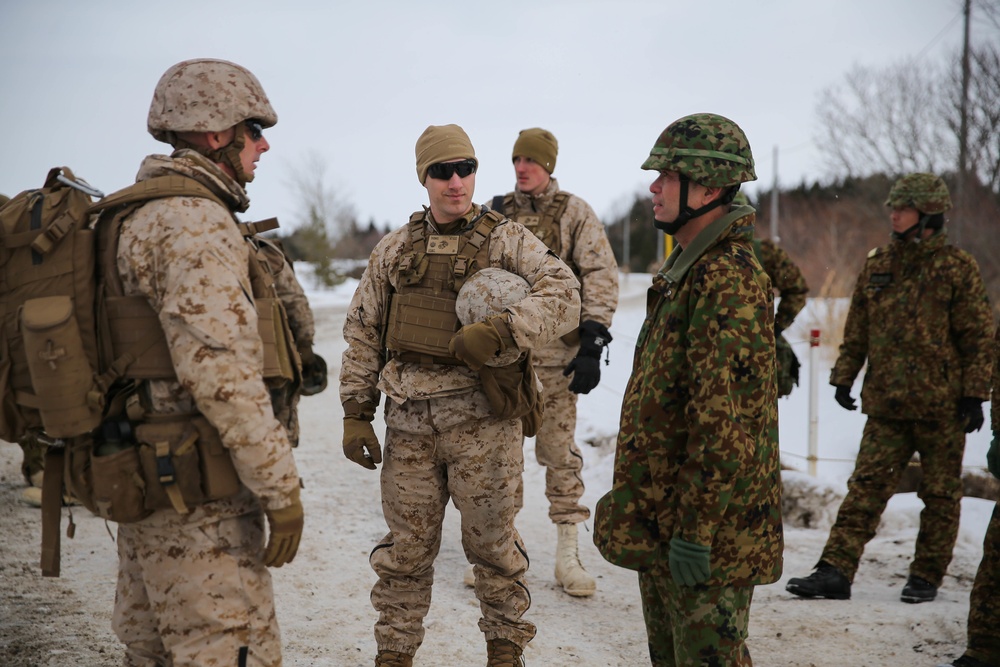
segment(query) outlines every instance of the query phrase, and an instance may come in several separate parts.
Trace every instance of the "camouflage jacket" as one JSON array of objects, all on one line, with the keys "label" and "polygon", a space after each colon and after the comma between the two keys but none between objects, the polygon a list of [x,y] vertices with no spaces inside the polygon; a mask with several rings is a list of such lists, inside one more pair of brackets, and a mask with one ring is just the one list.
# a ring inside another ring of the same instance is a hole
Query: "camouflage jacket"
[{"label": "camouflage jacket", "polygon": [[761,265],[771,280],[773,289],[777,291],[780,299],[774,319],[774,325],[777,330],[783,331],[789,328],[797,315],[806,304],[806,295],[809,289],[801,270],[791,259],[787,252],[771,240],[760,238],[754,238],[754,250]]},{"label": "camouflage jacket", "polygon": [[994,343],[994,363],[992,377],[991,410],[991,425],[994,438],[1000,438],[1000,327],[998,327],[995,334]]},{"label": "camouflage jacket", "polygon": [[[432,365],[428,366],[392,359],[387,362],[382,334],[392,294],[397,288],[400,260],[407,243],[408,231],[406,226],[386,235],[374,249],[349,307],[344,326],[344,338],[348,345],[343,355],[340,377],[340,402],[353,399],[361,403],[378,404],[382,392],[399,404],[409,399],[451,399],[455,419],[480,418],[489,414],[474,413],[473,406],[485,406],[478,373],[464,366]],[[504,221],[493,228],[489,241],[489,265],[520,275],[532,286],[529,295],[515,306],[508,309],[511,334],[521,350],[534,350],[575,327],[580,319],[579,283],[567,266],[521,225]],[[470,220],[481,211],[477,205],[465,217]]]},{"label": "camouflage jacket", "polygon": [[[158,414],[201,413],[218,429],[244,485],[270,508],[286,507],[300,484],[287,433],[273,415],[271,400],[263,381],[263,354],[248,272],[250,248],[238,229],[231,211],[244,211],[249,202],[244,191],[214,164],[192,151],[182,150],[169,157],[154,154],[143,161],[137,181],[169,174],[181,174],[196,180],[232,206],[229,210],[210,200],[196,197],[170,197],[147,202],[126,219],[121,232],[117,263],[125,294],[145,296],[160,317],[177,375],[177,381],[147,381],[142,389],[144,408]],[[248,496],[240,495],[203,506],[206,512],[238,514],[248,511]]]},{"label": "camouflage jacket", "polygon": [[978,266],[970,254],[946,243],[946,235],[943,231],[920,243],[897,241],[872,250],[858,278],[850,306],[839,356],[831,373],[829,384],[851,386],[867,359],[868,365],[861,392],[862,412],[871,416],[896,419],[955,419],[958,399],[965,396],[989,399],[993,316]]},{"label": "camouflage jacket", "polygon": [[[560,258],[574,269],[581,284],[581,322],[591,320],[610,328],[618,299],[618,270],[617,263],[603,225],[591,207],[583,199],[570,194],[568,203],[558,223],[560,231]],[[564,367],[575,357],[579,347],[578,343],[569,344],[558,338],[543,348],[533,352],[533,361],[536,366]],[[512,192],[515,211],[508,210],[504,213],[513,220],[519,212],[543,212],[559,191],[558,181],[553,178],[543,193],[533,196],[517,191]]]},{"label": "camouflage jacket", "polygon": [[672,537],[711,547],[711,576],[706,585],[753,585],[773,582],[780,577],[783,543],[773,324],[773,295],[769,281],[751,250],[754,215],[742,207],[711,224],[686,249],[675,248],[648,292],[647,315],[638,338],[632,372],[623,401],[612,490],[598,503],[594,542],[609,561],[639,571],[666,559]]}]

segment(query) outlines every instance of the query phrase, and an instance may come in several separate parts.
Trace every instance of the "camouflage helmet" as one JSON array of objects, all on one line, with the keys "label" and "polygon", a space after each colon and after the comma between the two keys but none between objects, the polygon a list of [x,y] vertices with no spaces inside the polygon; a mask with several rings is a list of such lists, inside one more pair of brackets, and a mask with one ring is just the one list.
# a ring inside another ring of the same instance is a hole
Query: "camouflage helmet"
[{"label": "camouflage helmet", "polygon": [[932,215],[943,213],[952,208],[949,191],[943,179],[930,173],[910,173],[898,179],[892,187],[884,204],[891,208],[912,207],[924,214]]},{"label": "camouflage helmet", "polygon": [[753,157],[749,143],[742,129],[733,121],[715,114],[703,113],[686,116],[671,123],[659,136],[642,168],[648,170],[664,170],[675,171],[692,181],[708,187],[725,187],[756,180]]},{"label": "camouflage helmet", "polygon": [[[518,275],[495,267],[489,267],[478,271],[465,281],[458,294],[455,309],[460,322],[464,325],[480,322],[502,314],[508,307],[515,305],[525,298],[530,292],[530,287],[525,279]],[[516,362],[521,352],[515,348],[506,351],[489,360],[485,365],[492,366],[504,366]]]},{"label": "camouflage helmet", "polygon": [[195,59],[183,61],[169,68],[162,76],[157,84],[149,110],[147,124],[149,133],[159,141],[170,143],[170,133],[185,132],[221,132],[249,119],[258,120],[264,129],[277,124],[277,116],[257,78],[246,68],[228,61],[216,59]]}]

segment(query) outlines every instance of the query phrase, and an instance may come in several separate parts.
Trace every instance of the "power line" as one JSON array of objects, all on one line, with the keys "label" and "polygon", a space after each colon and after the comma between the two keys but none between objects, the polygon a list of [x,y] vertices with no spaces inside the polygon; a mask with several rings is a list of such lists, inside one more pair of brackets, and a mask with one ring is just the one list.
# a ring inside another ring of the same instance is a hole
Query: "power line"
[{"label": "power line", "polygon": [[915,59],[920,60],[935,43],[939,41],[952,26],[961,19],[964,14],[964,9],[958,11],[955,15],[930,41],[917,55]]}]

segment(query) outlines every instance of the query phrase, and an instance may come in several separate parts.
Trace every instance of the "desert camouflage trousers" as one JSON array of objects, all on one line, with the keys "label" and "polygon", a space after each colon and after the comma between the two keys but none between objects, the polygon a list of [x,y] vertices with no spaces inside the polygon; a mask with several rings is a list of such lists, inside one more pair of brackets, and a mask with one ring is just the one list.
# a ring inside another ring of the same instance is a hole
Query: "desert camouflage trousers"
[{"label": "desert camouflage trousers", "polygon": [[966,655],[989,665],[1000,665],[1000,503],[994,509],[984,540],[984,553],[974,583],[970,598],[970,608],[968,620],[968,642]]},{"label": "desert camouflage trousers", "polygon": [[119,569],[112,627],[126,648],[124,667],[278,667],[282,664],[280,635],[275,615],[271,577],[262,561],[264,546],[264,514],[259,510],[238,516],[219,519],[206,518],[203,508],[196,508],[187,518],[169,510],[161,510],[141,522],[118,526]]},{"label": "desert camouflage trousers", "polygon": [[651,667],[750,667],[752,663],[746,642],[753,587],[727,587],[709,588],[702,586],[689,587],[677,585],[670,574],[668,564],[664,562],[651,570],[639,573],[639,585],[646,628]]},{"label": "desert camouflage trousers", "polygon": [[430,606],[435,560],[440,548],[444,515],[450,499],[460,513],[462,547],[476,574],[475,592],[483,615],[478,624],[486,639],[504,638],[524,647],[535,634],[535,625],[522,619],[531,602],[524,578],[529,563],[522,540],[515,528],[515,491],[523,470],[521,421],[490,418],[465,421],[436,432],[437,422],[428,401],[406,401],[402,406],[390,401],[386,412],[387,430],[380,481],[383,513],[389,532],[370,554],[370,563],[378,578],[371,592],[371,602],[380,615],[374,629],[378,649],[414,654],[424,638],[423,620]]},{"label": "desert camouflage trousers", "polygon": [[869,417],[865,425],[855,468],[848,482],[848,490],[826,544],[821,559],[839,568],[849,580],[853,580],[866,544],[875,536],[883,512],[914,452],[919,454],[922,476],[917,495],[924,502],[914,556],[908,571],[939,587],[947,570],[958,533],[962,493],[961,472],[965,441],[963,426],[958,420],[936,421],[895,420]]},{"label": "desert camouflage trousers", "polygon": [[[542,423],[535,437],[536,461],[546,468],[546,496],[549,501],[549,517],[553,523],[581,523],[590,517],[590,510],[579,502],[585,490],[581,473],[583,466],[583,458],[575,440],[577,413],[577,395],[569,390],[570,378],[563,376],[561,367],[535,367],[535,372],[543,386],[544,414]],[[517,511],[523,507],[523,481],[519,480],[517,492]]]}]

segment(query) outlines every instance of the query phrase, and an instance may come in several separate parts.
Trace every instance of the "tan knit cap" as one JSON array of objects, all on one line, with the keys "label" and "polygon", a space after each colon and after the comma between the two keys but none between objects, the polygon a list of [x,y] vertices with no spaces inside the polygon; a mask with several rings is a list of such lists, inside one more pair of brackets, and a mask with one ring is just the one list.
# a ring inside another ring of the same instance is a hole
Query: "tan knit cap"
[{"label": "tan knit cap", "polygon": [[549,131],[539,128],[529,128],[521,131],[514,145],[512,159],[521,156],[530,158],[542,166],[550,174],[554,173],[558,149],[558,143],[555,137]]},{"label": "tan knit cap", "polygon": [[476,160],[474,148],[468,136],[460,126],[453,124],[439,126],[428,126],[418,139],[415,147],[416,169],[419,180],[422,186],[426,179],[428,169],[432,164],[462,159],[468,159]]}]

